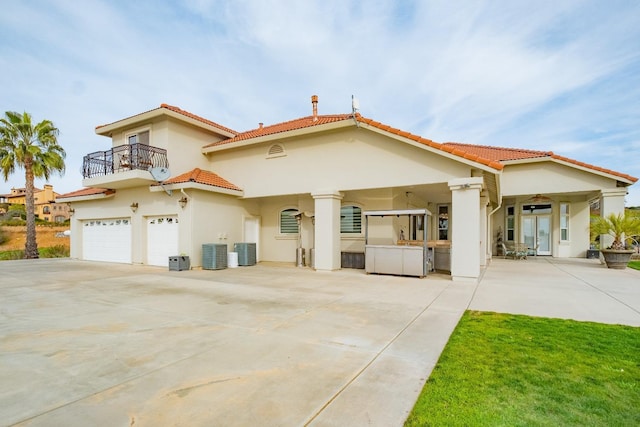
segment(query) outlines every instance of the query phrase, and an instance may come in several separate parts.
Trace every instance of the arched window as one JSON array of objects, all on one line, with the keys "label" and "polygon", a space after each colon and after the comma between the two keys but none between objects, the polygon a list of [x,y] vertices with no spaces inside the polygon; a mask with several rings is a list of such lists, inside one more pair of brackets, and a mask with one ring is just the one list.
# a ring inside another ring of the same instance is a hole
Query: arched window
[{"label": "arched window", "polygon": [[50,214],[50,210],[49,206],[44,206],[43,209],[43,213],[46,214]]},{"label": "arched window", "polygon": [[280,234],[299,234],[299,228],[298,221],[295,215],[299,213],[297,209],[293,208],[289,208],[284,210],[280,212]]},{"label": "arched window", "polygon": [[341,215],[340,226],[340,232],[348,234],[358,234],[362,232],[362,211],[360,207],[352,205],[341,206],[340,215]]}]

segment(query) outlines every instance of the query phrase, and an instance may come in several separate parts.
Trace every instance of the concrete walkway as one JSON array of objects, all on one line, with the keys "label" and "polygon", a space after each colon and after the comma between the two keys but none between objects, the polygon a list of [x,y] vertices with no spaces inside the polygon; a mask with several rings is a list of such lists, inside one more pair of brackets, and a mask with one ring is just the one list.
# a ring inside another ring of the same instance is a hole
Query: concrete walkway
[{"label": "concrete walkway", "polygon": [[572,319],[582,321],[640,326],[640,271],[628,268],[624,270],[616,270],[608,269],[597,260],[579,259],[561,259],[545,257],[530,257],[526,260],[516,261],[509,259],[494,259],[491,265],[485,272],[469,308],[473,310],[489,311],[546,317]]},{"label": "concrete walkway", "polygon": [[445,276],[434,275],[424,279],[369,275],[354,270],[320,273],[286,266],[264,265],[216,271],[197,270],[177,272],[159,268],[63,260],[7,261],[1,263],[0,298],[0,425],[209,426],[344,426],[401,426],[459,319],[467,308],[640,325],[640,271],[610,271],[594,261],[572,260],[564,262],[539,258],[525,261],[495,260],[478,285],[452,282]]}]

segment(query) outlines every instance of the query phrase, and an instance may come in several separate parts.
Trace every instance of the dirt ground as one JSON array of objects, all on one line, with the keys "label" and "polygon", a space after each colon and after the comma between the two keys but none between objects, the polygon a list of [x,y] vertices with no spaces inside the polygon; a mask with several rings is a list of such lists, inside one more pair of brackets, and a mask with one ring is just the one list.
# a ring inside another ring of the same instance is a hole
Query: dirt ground
[{"label": "dirt ground", "polygon": [[[36,228],[38,248],[50,247],[60,245],[70,246],[70,239],[68,236],[60,237],[56,237],[56,233],[61,233],[70,228],[68,226],[54,227],[45,227],[37,226]],[[0,245],[0,251],[19,250],[24,249],[26,237],[26,226],[1,226],[2,231],[7,238],[4,244]]]}]

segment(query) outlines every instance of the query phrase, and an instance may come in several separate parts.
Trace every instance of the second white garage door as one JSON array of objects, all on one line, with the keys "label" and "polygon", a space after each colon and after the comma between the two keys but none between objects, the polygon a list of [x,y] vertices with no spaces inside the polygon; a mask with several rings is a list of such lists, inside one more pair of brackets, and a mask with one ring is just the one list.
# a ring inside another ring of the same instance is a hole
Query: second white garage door
[{"label": "second white garage door", "polygon": [[162,216],[158,217],[147,217],[147,264],[152,265],[168,267],[168,260],[170,256],[179,255],[178,250],[178,220],[177,216]]}]

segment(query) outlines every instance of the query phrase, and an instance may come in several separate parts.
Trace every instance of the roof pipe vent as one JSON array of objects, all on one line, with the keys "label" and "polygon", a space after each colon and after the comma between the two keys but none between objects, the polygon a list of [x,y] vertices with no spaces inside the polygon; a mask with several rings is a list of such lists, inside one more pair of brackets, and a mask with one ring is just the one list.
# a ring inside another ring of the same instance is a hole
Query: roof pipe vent
[{"label": "roof pipe vent", "polygon": [[314,122],[318,120],[318,112],[317,108],[318,102],[318,96],[316,95],[312,95],[311,99],[312,103],[313,115],[313,120]]}]

